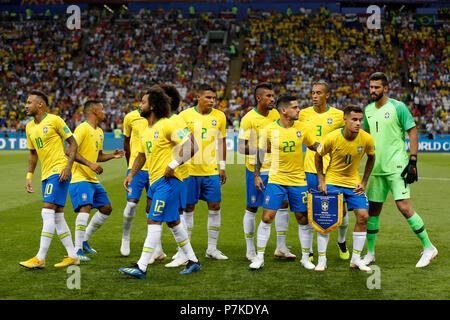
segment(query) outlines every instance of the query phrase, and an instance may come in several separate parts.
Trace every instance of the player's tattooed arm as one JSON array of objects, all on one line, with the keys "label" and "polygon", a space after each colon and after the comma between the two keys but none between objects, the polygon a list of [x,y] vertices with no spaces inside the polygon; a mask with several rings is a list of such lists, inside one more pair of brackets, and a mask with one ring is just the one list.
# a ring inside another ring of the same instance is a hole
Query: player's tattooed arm
[{"label": "player's tattooed arm", "polygon": [[78,144],[74,137],[70,135],[70,137],[66,139],[68,145],[66,154],[68,155],[68,162],[66,167],[61,171],[59,180],[60,182],[67,181],[70,177],[73,164],[73,161],[74,163],[78,148]]},{"label": "player's tattooed arm", "polygon": [[264,162],[265,153],[269,150],[271,149],[269,147],[268,150],[260,149],[258,147],[256,154],[256,161],[254,175],[254,179],[255,187],[259,190],[257,191],[262,192],[265,187],[262,180],[260,176],[260,172],[262,165]]},{"label": "player's tattooed arm", "polygon": [[141,169],[144,165],[146,161],[146,158],[144,153],[138,153],[138,154],[133,163],[133,165],[129,173],[125,179],[123,183],[125,190],[129,191],[128,187],[131,183],[133,178]]},{"label": "player's tattooed arm", "polygon": [[126,137],[125,135],[124,140],[124,149],[127,165],[127,166],[129,165],[129,161],[131,153],[130,144],[130,137]]},{"label": "player's tattooed arm", "polygon": [[129,175],[130,175],[133,177],[141,170],[144,165],[146,161],[146,157],[144,153],[138,153],[138,154],[133,163],[133,165],[130,171]]},{"label": "player's tattooed arm", "polygon": [[28,162],[28,168],[26,182],[26,188],[27,192],[31,193],[35,192],[34,191],[32,187],[32,176],[35,170],[38,160],[38,156],[36,150],[30,150],[30,152]]},{"label": "player's tattooed arm", "polygon": [[[77,152],[76,152],[74,160],[76,162],[84,165],[88,167],[97,174],[101,174],[103,172],[103,168],[101,166],[86,159]],[[65,150],[66,155],[69,156],[70,156],[70,145],[68,144]]]},{"label": "player's tattooed arm", "polygon": [[188,140],[184,142],[176,159],[173,160],[167,167],[164,173],[164,177],[167,179],[175,176],[175,169],[180,165],[190,160],[195,154],[199,149],[198,145],[192,133],[189,134],[189,138]]}]

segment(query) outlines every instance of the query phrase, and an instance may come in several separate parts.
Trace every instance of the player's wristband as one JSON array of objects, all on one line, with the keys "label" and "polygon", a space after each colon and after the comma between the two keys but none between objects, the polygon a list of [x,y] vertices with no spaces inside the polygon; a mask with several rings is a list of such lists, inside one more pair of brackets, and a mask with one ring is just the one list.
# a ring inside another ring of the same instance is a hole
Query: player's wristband
[{"label": "player's wristband", "polygon": [[175,159],[171,161],[168,165],[172,170],[173,170],[179,166],[181,164]]},{"label": "player's wristband", "polygon": [[226,162],[225,160],[221,160],[220,162],[219,160],[219,164],[220,170],[225,170],[226,168]]},{"label": "player's wristband", "polygon": [[26,177],[27,181],[28,179],[32,179],[33,173],[29,172],[28,171]]}]

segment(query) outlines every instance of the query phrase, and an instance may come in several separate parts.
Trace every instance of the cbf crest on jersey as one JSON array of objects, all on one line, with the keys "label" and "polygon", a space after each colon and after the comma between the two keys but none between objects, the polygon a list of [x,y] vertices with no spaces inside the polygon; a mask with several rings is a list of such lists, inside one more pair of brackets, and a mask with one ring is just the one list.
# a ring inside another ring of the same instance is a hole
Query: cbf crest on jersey
[{"label": "cbf crest on jersey", "polygon": [[48,128],[46,127],[43,128],[43,133],[46,134],[47,134],[48,130]]},{"label": "cbf crest on jersey", "polygon": [[363,149],[363,147],[362,146],[358,146],[357,150],[359,154],[360,153],[361,153]]},{"label": "cbf crest on jersey", "polygon": [[212,125],[215,126],[217,125],[217,122],[214,118],[212,121]]},{"label": "cbf crest on jersey", "polygon": [[157,131],[155,131],[154,136],[155,139],[157,139],[159,135],[159,132]]},{"label": "cbf crest on jersey", "polygon": [[333,119],[332,118],[328,118],[327,121],[328,125],[332,125],[333,121]]},{"label": "cbf crest on jersey", "polygon": [[390,117],[390,113],[388,112],[386,112],[384,116],[386,118],[384,119],[389,119]]},{"label": "cbf crest on jersey", "polygon": [[296,133],[298,138],[301,138],[302,134],[301,135],[301,131],[298,130],[297,133]]}]

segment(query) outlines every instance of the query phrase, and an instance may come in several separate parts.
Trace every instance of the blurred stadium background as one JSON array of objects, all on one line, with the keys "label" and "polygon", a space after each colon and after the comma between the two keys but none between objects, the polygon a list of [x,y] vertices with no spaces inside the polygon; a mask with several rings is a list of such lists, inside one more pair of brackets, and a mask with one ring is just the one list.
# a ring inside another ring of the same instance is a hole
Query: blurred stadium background
[{"label": "blurred stadium background", "polygon": [[[83,120],[82,105],[89,98],[100,98],[106,107],[107,119],[103,126],[108,138],[116,139],[112,146],[121,146],[120,133],[125,114],[138,106],[142,89],[155,82],[170,82],[178,87],[183,97],[182,109],[194,106],[196,87],[202,83],[212,84],[217,90],[217,108],[226,113],[230,131],[238,128],[241,117],[254,107],[253,88],[258,82],[267,81],[274,84],[276,94],[290,92],[298,94],[302,108],[311,105],[310,91],[312,82],[321,79],[328,81],[332,88],[329,103],[338,109],[351,102],[365,107],[368,102],[367,78],[373,71],[383,71],[391,78],[389,97],[403,101],[409,106],[424,140],[431,143],[421,145],[421,151],[450,151],[449,125],[450,91],[450,3],[442,1],[361,0],[357,1],[239,1],[122,1],[0,0],[0,149],[26,149],[24,129],[28,120],[23,107],[27,91],[40,88],[50,96],[50,112],[62,116],[72,130]],[[81,29],[68,30],[66,22],[70,14],[65,12],[70,4],[77,4],[81,10]],[[368,5],[378,5],[381,10],[381,29],[368,29]]]}]

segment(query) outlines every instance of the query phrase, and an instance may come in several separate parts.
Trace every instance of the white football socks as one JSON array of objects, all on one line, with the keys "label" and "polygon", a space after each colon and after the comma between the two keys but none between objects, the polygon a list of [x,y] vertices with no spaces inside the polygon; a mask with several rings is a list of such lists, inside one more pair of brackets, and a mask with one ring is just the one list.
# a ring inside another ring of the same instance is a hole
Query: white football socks
[{"label": "white football socks", "polygon": [[299,225],[299,230],[298,228],[300,242],[302,249],[302,258],[309,258],[310,248],[311,250],[313,239],[313,233],[309,224],[305,225]]},{"label": "white football socks", "polygon": [[138,204],[133,202],[128,201],[124,210],[123,215],[123,230],[122,239],[128,240],[130,239],[130,235],[131,229],[135,215],[136,209]]},{"label": "white football socks", "polygon": [[88,222],[89,218],[89,213],[83,212],[79,212],[77,215],[75,225],[75,249],[77,253],[79,249],[82,249],[82,245],[85,238],[85,235]]},{"label": "white football socks", "polygon": [[246,242],[247,252],[251,252],[255,251],[254,237],[255,233],[255,220],[256,212],[254,213],[250,211],[246,210],[243,219],[243,228]]},{"label": "white football socks", "polygon": [[199,262],[194,252],[186,231],[182,225],[181,223],[176,226],[170,229],[181,251],[187,259],[195,262]]},{"label": "white football socks", "polygon": [[289,224],[289,212],[288,208],[284,208],[278,210],[275,216],[275,227],[277,234],[277,249],[285,249],[287,248],[286,243],[286,236]]},{"label": "white football socks", "polygon": [[261,221],[258,227],[257,234],[257,256],[262,259],[264,258],[264,254],[267,243],[270,237],[271,229],[271,224]]},{"label": "white football socks", "polygon": [[137,264],[139,265],[140,270],[145,272],[147,268],[149,261],[153,254],[155,249],[161,246],[162,225],[154,224],[148,224],[147,232],[147,236],[145,240],[141,256]]},{"label": "white football socks", "polygon": [[220,209],[218,210],[209,210],[208,220],[207,224],[208,232],[208,251],[211,250],[216,250],[217,248],[217,244],[221,223],[221,213]]},{"label": "white football socks", "polygon": [[100,211],[97,211],[92,218],[86,230],[85,239],[85,241],[88,241],[92,234],[100,228],[105,222],[108,219],[109,215],[102,214]]},{"label": "white football socks", "polygon": [[43,220],[43,225],[40,238],[40,245],[39,250],[37,254],[38,259],[41,261],[45,260],[46,255],[50,246],[55,229],[55,210],[43,208],[41,211],[41,215]]},{"label": "white football socks", "polygon": [[64,217],[64,212],[56,212],[55,215],[55,225],[58,236],[65,248],[69,257],[74,259],[78,257],[77,256],[74,245],[72,241],[71,233],[66,221]]}]

